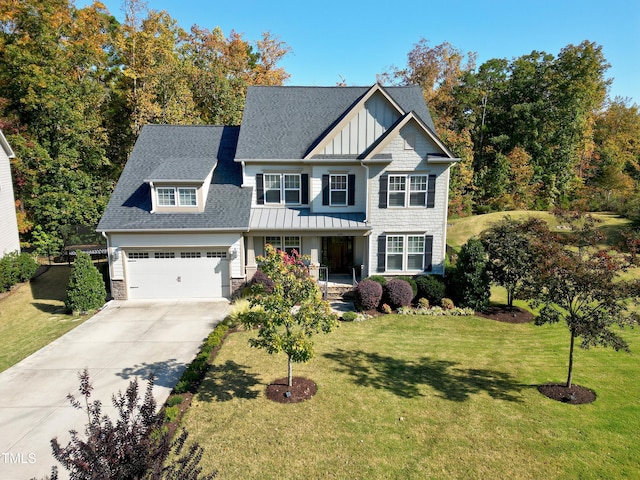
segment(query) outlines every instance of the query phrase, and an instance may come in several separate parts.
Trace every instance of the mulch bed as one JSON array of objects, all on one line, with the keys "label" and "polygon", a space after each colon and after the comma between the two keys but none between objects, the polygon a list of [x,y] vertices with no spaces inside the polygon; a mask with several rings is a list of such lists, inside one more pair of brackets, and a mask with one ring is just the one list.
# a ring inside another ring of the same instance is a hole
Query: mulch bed
[{"label": "mulch bed", "polygon": [[476,315],[485,318],[507,323],[521,324],[533,321],[534,317],[532,313],[528,311],[515,306],[511,308],[505,305],[496,305],[489,307],[485,312],[476,312]]},{"label": "mulch bed", "polygon": [[578,385],[573,385],[568,388],[563,384],[557,384],[551,383],[538,386],[538,391],[549,398],[558,401],[575,405],[591,403],[596,400],[596,393],[589,389]]},{"label": "mulch bed", "polygon": [[298,403],[312,398],[317,393],[317,385],[312,380],[301,377],[292,377],[292,387],[287,386],[288,378],[284,378],[278,379],[271,384],[267,386],[266,393],[267,398],[273,401],[281,403]]}]

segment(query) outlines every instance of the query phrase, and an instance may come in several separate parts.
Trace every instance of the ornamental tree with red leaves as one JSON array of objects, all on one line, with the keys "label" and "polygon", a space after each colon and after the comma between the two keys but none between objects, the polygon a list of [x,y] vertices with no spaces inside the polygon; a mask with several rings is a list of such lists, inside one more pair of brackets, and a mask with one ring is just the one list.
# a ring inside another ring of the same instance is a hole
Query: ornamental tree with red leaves
[{"label": "ornamental tree with red leaves", "polygon": [[540,309],[535,321],[536,325],[565,321],[570,333],[569,359],[566,386],[571,388],[573,372],[575,339],[579,339],[581,347],[587,349],[593,346],[602,346],[629,352],[628,344],[619,334],[616,327],[634,326],[640,319],[638,312],[630,310],[630,300],[640,297],[640,282],[636,280],[625,280],[620,277],[630,266],[629,257],[618,251],[600,246],[593,217],[577,215],[568,223],[569,234],[555,234],[547,228],[539,227],[532,244],[536,254],[535,269],[525,288],[525,297],[530,299],[532,306]]}]

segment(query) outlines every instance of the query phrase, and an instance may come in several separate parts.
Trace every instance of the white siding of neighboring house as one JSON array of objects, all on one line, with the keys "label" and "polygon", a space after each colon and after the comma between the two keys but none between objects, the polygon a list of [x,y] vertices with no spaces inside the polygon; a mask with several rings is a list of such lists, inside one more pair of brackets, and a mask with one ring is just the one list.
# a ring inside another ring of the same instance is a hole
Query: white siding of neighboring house
[{"label": "white siding of neighboring house", "polygon": [[232,278],[243,278],[244,268],[241,233],[178,233],[174,234],[168,233],[110,233],[109,238],[109,256],[111,263],[111,279],[116,280],[123,280],[125,276],[125,261],[123,251],[129,248],[148,249],[157,248],[168,248],[185,249],[201,247],[221,248],[228,251],[230,262],[230,274]]},{"label": "white siding of neighboring house", "polygon": [[[378,257],[377,237],[383,233],[423,233],[434,236],[432,264],[433,268],[432,273],[444,273],[447,207],[449,180],[449,164],[427,164],[425,160],[428,154],[440,153],[435,144],[411,125],[407,125],[387,147],[384,153],[390,153],[394,156],[391,164],[383,166],[371,166],[370,171],[370,185],[369,200],[370,204],[369,221],[372,226],[369,257],[369,275],[377,273]],[[379,181],[380,175],[392,173],[409,173],[420,172],[437,175],[435,204],[434,208],[411,207],[379,209]],[[405,138],[411,138],[415,135],[415,151],[405,149]]]},{"label": "white siding of neighboring house", "polygon": [[19,235],[15,207],[14,193],[9,158],[14,156],[12,151],[7,152],[1,143],[4,137],[0,141],[0,257],[4,256],[5,254],[20,250]]}]

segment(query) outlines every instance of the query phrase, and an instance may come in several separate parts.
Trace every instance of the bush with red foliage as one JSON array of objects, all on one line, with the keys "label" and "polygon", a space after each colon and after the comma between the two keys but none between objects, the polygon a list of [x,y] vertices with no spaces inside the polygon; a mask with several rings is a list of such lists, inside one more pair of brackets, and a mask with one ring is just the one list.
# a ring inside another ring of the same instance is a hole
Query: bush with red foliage
[{"label": "bush with red foliage", "polygon": [[274,287],[274,283],[272,279],[266,274],[261,270],[257,270],[250,281],[249,286],[253,288],[257,286],[260,290],[260,293],[269,294],[273,292]]},{"label": "bush with red foliage", "polygon": [[414,295],[411,285],[407,281],[399,279],[394,279],[387,282],[384,288],[384,301],[393,309],[410,305]]},{"label": "bush with red foliage", "polygon": [[381,285],[374,281],[365,279],[356,286],[355,291],[355,305],[360,310],[372,310],[377,308],[382,298],[383,290]]}]

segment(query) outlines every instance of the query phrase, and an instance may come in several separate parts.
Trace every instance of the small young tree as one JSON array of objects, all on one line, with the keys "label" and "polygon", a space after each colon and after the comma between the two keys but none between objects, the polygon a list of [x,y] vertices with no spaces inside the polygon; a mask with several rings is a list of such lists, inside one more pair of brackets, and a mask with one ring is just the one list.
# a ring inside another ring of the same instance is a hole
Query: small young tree
[{"label": "small young tree", "polygon": [[488,307],[490,295],[490,282],[487,270],[487,256],[481,241],[475,238],[471,238],[465,245],[463,245],[459,254],[451,283],[456,304],[465,308],[472,308],[477,311],[485,310]]},{"label": "small young tree", "polygon": [[301,257],[295,252],[290,255],[267,244],[265,256],[257,259],[260,264],[260,269],[274,282],[273,292],[266,293],[259,283],[254,286],[254,295],[251,301],[252,306],[261,308],[253,309],[242,315],[241,320],[247,328],[258,328],[258,336],[249,341],[251,346],[264,349],[271,354],[283,352],[288,356],[288,385],[292,387],[292,362],[308,362],[313,356],[313,344],[310,337],[319,332],[328,333],[338,325],[338,317],[332,312],[328,303],[322,300],[320,289],[315,281],[310,277]]},{"label": "small young tree", "polygon": [[65,305],[68,310],[74,312],[88,312],[102,307],[106,298],[106,290],[102,275],[93,264],[90,255],[77,250],[77,255],[72,268],[66,293]]},{"label": "small young tree", "polygon": [[620,276],[629,266],[628,258],[620,253],[595,246],[597,235],[592,231],[595,223],[587,219],[569,238],[572,244],[566,246],[561,236],[555,236],[549,231],[540,230],[535,244],[536,256],[536,270],[526,288],[526,294],[533,306],[540,309],[535,321],[536,326],[563,321],[567,324],[570,334],[569,356],[566,388],[572,387],[575,339],[581,338],[581,347],[586,349],[599,345],[625,351],[629,350],[628,344],[612,327],[621,327],[638,324],[639,313],[630,309],[630,300],[640,296],[640,285],[638,281],[621,280]]},{"label": "small young tree", "polygon": [[520,288],[533,271],[534,255],[531,246],[530,240],[532,232],[536,230],[540,224],[541,220],[533,218],[528,220],[517,220],[505,215],[503,220],[496,223],[482,233],[480,238],[488,257],[487,269],[492,282],[507,289],[507,306],[511,308]]},{"label": "small young tree", "polygon": [[[55,437],[51,441],[53,455],[69,473],[71,480],[115,479],[122,480],[146,479],[155,480],[183,479],[188,480],[207,480],[216,477],[216,472],[201,477],[202,468],[198,465],[204,451],[196,442],[183,453],[188,434],[185,430],[172,442],[168,432],[163,426],[163,413],[157,412],[156,403],[153,396],[153,377],[149,380],[144,398],[141,402],[137,379],[130,382],[124,395],[120,392],[111,398],[118,417],[115,422],[103,414],[100,400],[89,401],[93,389],[87,369],[79,373],[81,401],[69,393],[68,398],[72,406],[85,412],[88,420],[83,437],[74,430],[70,431],[71,441],[63,448]],[[52,479],[57,479],[57,469],[53,468]],[[166,462],[172,453],[172,461]]]}]

